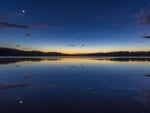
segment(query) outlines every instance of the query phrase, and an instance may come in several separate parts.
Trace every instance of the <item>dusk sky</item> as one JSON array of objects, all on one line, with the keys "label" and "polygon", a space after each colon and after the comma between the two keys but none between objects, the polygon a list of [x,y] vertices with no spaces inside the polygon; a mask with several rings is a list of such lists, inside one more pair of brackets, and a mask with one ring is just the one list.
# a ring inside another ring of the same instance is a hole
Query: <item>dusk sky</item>
[{"label": "dusk sky", "polygon": [[150,4],[149,0],[0,0],[0,47],[10,47],[19,49],[30,50],[53,51],[57,52],[74,53],[98,52],[119,51],[146,51],[150,50]]}]

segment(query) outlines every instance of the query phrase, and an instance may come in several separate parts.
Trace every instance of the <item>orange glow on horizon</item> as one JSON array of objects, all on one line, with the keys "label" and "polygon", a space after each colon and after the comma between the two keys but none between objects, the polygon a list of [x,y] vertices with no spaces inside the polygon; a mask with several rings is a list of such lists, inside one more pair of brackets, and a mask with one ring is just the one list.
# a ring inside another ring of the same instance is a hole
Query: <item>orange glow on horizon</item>
[{"label": "orange glow on horizon", "polygon": [[103,53],[112,52],[123,51],[127,51],[131,52],[134,51],[132,52],[145,51],[150,51],[150,49],[148,48],[143,48],[145,47],[141,48],[137,48],[138,47],[134,48],[124,48],[120,49],[122,48],[117,49],[119,48],[115,49],[116,48],[112,49],[107,48],[103,49],[104,48],[98,49],[92,48],[76,49],[78,48],[74,49],[62,48],[63,49],[55,48],[51,49],[47,48],[27,48],[29,49],[21,48],[14,48],[16,49],[28,51],[34,51],[49,52],[55,52],[67,54],[73,54],[71,55],[76,54],[83,54],[88,53],[86,54],[91,53]]}]

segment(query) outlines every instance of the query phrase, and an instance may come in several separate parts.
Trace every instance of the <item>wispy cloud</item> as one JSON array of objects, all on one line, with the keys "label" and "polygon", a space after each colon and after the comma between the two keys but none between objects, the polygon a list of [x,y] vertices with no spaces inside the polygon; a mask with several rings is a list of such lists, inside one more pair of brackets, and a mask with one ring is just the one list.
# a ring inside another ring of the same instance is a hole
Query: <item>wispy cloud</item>
[{"label": "wispy cloud", "polygon": [[16,47],[20,47],[19,43],[18,45],[17,43]]},{"label": "wispy cloud", "polygon": [[[6,22],[0,22],[0,29],[45,29],[58,30],[63,30],[63,28],[59,26],[52,25],[46,24],[36,24],[28,26],[29,25],[23,25],[17,24]],[[31,34],[30,33],[26,33],[25,36],[30,36]]]},{"label": "wispy cloud", "polygon": [[[141,25],[150,26],[150,6],[149,8],[145,8],[141,9],[137,15],[135,16],[137,19],[137,23]],[[144,34],[143,38],[146,39],[150,39],[150,35],[145,35],[148,33]]]},{"label": "wispy cloud", "polygon": [[150,8],[145,8],[141,10],[136,16],[138,20],[137,19],[138,24],[146,25],[150,25]]},{"label": "wispy cloud", "polygon": [[84,44],[80,45],[71,44],[66,46],[73,47],[81,47],[79,48],[84,47],[86,46]]},{"label": "wispy cloud", "polygon": [[30,28],[35,29],[49,29],[60,30],[64,30],[64,28],[60,26],[47,24],[35,24],[30,26],[32,27]]},{"label": "wispy cloud", "polygon": [[74,44],[70,44],[70,45],[67,46],[73,47],[78,46]]},{"label": "wispy cloud", "polygon": [[145,17],[138,20],[139,25],[140,24],[146,25],[150,25],[150,17]]},{"label": "wispy cloud", "polygon": [[25,33],[26,38],[27,37],[31,36],[31,33]]},{"label": "wispy cloud", "polygon": [[143,17],[147,15],[149,15],[150,11],[150,8],[144,8],[140,10],[139,14],[137,14],[137,17]]},{"label": "wispy cloud", "polygon": [[29,29],[30,27],[29,26],[16,24],[5,22],[0,22],[0,29]]}]

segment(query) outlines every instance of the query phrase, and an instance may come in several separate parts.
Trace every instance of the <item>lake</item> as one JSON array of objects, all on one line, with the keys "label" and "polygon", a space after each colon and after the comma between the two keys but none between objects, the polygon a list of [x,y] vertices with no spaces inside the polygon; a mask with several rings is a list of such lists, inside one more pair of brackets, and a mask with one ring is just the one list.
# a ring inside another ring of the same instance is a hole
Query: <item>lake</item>
[{"label": "lake", "polygon": [[150,59],[144,58],[110,58],[88,57],[84,58],[80,57],[73,58],[73,57],[56,57],[51,58],[0,58],[0,112],[3,113],[41,113],[150,113]]}]

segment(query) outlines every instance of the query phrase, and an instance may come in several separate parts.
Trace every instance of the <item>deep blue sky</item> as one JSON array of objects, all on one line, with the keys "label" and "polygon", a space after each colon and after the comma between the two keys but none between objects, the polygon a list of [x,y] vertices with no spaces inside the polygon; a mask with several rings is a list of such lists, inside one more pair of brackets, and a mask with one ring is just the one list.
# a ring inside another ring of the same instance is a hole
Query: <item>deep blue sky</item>
[{"label": "deep blue sky", "polygon": [[117,51],[127,50],[131,51],[144,50],[150,50],[150,38],[144,38],[144,35],[150,35],[150,4],[149,0],[0,0],[0,46],[7,47],[13,47],[21,49],[31,50],[53,51],[74,53],[78,52]]}]

